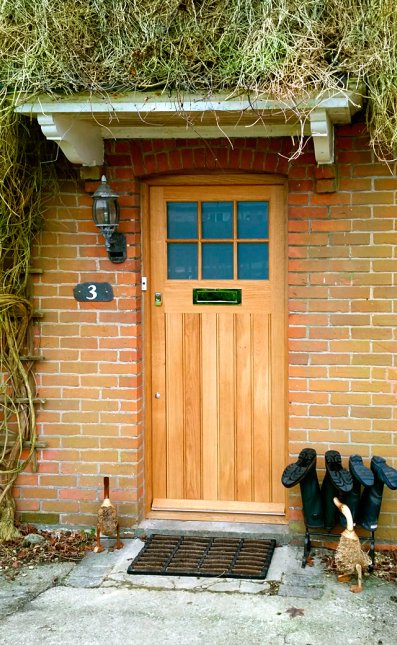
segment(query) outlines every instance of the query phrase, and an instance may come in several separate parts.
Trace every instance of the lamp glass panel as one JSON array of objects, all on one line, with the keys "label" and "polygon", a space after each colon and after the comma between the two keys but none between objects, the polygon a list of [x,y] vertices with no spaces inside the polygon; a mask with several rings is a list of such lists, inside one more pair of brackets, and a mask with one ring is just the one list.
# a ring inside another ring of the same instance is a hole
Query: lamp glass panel
[{"label": "lamp glass panel", "polygon": [[101,225],[112,225],[117,226],[119,220],[118,215],[119,212],[116,201],[113,199],[104,199],[100,198],[96,200],[94,206],[94,217],[96,224]]}]

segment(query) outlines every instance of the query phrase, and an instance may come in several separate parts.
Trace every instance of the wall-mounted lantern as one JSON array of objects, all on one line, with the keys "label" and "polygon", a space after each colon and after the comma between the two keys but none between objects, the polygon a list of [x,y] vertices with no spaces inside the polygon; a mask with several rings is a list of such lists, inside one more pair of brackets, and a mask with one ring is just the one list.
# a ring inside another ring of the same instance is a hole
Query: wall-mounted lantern
[{"label": "wall-mounted lantern", "polygon": [[101,183],[93,195],[93,220],[105,238],[105,244],[109,259],[114,263],[120,263],[125,261],[126,257],[126,241],[125,236],[122,232],[117,232],[119,221],[120,210],[118,200],[118,194],[112,190],[107,181],[104,174],[101,179]]}]

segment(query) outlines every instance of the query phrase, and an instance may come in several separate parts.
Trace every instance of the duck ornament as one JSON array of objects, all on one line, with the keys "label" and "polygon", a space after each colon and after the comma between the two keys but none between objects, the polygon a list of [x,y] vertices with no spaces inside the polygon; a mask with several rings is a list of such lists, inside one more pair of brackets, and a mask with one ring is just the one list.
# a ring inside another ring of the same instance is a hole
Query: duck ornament
[{"label": "duck ornament", "polygon": [[93,552],[101,552],[105,549],[101,544],[100,540],[101,534],[110,537],[116,535],[116,542],[114,546],[115,549],[120,549],[124,546],[120,540],[120,528],[116,509],[109,499],[109,477],[104,477],[104,499],[98,511],[97,522],[97,526],[96,545]]},{"label": "duck ornament", "polygon": [[357,574],[357,585],[353,585],[350,590],[356,593],[362,591],[362,573],[368,570],[371,560],[367,553],[362,550],[359,539],[354,530],[352,514],[348,506],[342,503],[337,497],[333,498],[334,503],[346,519],[347,526],[340,537],[340,541],[335,554],[335,562],[338,573],[338,582],[349,582],[351,574]]}]

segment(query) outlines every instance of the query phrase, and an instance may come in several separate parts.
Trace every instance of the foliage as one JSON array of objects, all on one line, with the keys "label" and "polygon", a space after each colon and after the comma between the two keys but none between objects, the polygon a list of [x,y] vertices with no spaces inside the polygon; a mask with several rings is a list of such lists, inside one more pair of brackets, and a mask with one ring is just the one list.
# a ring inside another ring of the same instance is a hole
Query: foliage
[{"label": "foliage", "polygon": [[[62,531],[40,530],[30,524],[23,524],[18,527],[21,536],[0,543],[0,576],[12,581],[27,566],[31,568],[48,563],[67,562],[79,562],[87,552],[92,550],[95,539],[94,535],[87,534],[84,530],[78,531]],[[38,540],[31,540],[32,536],[39,536]]]}]

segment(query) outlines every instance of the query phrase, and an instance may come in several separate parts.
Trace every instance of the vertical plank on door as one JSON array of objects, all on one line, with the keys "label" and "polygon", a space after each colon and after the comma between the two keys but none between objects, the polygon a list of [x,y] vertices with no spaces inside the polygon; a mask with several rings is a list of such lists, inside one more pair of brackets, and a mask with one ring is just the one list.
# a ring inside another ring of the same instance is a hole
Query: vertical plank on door
[{"label": "vertical plank on door", "polygon": [[251,314],[237,314],[235,319],[236,329],[236,479],[236,500],[252,501],[252,440],[251,436],[252,430],[252,377],[251,318]]},{"label": "vertical plank on door", "polygon": [[285,491],[281,483],[281,476],[287,459],[286,448],[286,426],[288,417],[287,402],[287,346],[286,321],[285,313],[287,309],[286,278],[286,220],[278,215],[285,209],[283,193],[274,187],[272,191],[272,197],[270,201],[270,219],[273,223],[270,234],[272,242],[269,264],[270,278],[276,290],[273,300],[269,346],[271,353],[271,383],[269,389],[272,404],[271,409],[271,433],[269,438],[271,466],[268,476],[271,489],[271,500],[276,502],[285,500]]},{"label": "vertical plank on door", "polygon": [[184,389],[185,447],[185,495],[187,499],[201,499],[201,464],[202,460],[201,449],[201,396],[200,373],[200,314],[184,314],[184,321]]},{"label": "vertical plank on door", "polygon": [[235,365],[234,361],[235,351],[234,324],[234,315],[227,313],[218,316],[218,360],[219,380],[218,384],[219,392],[219,475],[219,499],[226,500],[235,500]]},{"label": "vertical plank on door", "polygon": [[[165,457],[167,450],[166,395],[167,390],[166,383],[166,349],[164,309],[155,307],[152,299],[150,305],[152,313],[152,333],[151,342],[156,351],[152,353],[152,374],[153,380],[151,394],[152,413],[151,418],[153,430],[152,445],[152,468],[156,475],[153,481],[153,496],[166,497],[167,489],[167,466]],[[151,253],[151,271],[153,276],[154,290],[162,291],[162,276],[166,268],[164,252],[165,226],[163,188],[158,188],[152,195],[152,206],[158,214],[159,222],[155,223],[154,219],[150,219]],[[155,398],[155,392],[160,392],[160,398]],[[157,263],[153,258],[158,258]]]},{"label": "vertical plank on door", "polygon": [[166,372],[167,390],[167,450],[166,454],[167,472],[167,496],[176,499],[184,497],[184,402],[183,379],[183,319],[182,314],[166,314],[166,362],[167,368]]},{"label": "vertical plank on door", "polygon": [[275,349],[278,346],[277,359],[273,361],[272,368],[271,398],[272,403],[271,421],[273,429],[271,435],[272,442],[271,449],[271,470],[270,477],[272,501],[283,501],[285,492],[281,482],[281,475],[285,466],[286,453],[285,436],[285,422],[287,415],[285,396],[286,382],[286,338],[284,343],[279,341],[286,335],[283,313],[276,313],[272,315],[271,335],[270,346]]},{"label": "vertical plank on door", "polygon": [[[152,464],[153,472],[156,472],[156,478],[153,479],[153,495],[156,497],[164,497],[167,493],[167,466],[165,458],[167,449],[166,395],[167,391],[165,371],[166,353],[166,346],[164,330],[165,322],[163,311],[158,311],[153,313],[152,326],[152,338],[156,346],[156,352],[152,359],[152,369],[155,376],[153,383],[152,420],[153,428],[152,451]],[[160,392],[160,398],[155,398],[155,392]]]},{"label": "vertical plank on door", "polygon": [[270,460],[271,434],[270,420],[271,416],[270,387],[270,343],[269,339],[270,329],[270,315],[254,314],[253,319],[253,385],[254,389],[253,398],[253,448],[254,462],[253,467],[254,489],[254,501],[270,501],[270,476],[271,464]]},{"label": "vertical plank on door", "polygon": [[219,422],[218,390],[217,335],[217,314],[209,313],[202,313],[201,318],[201,363],[202,397],[202,486],[204,499],[214,500],[218,499],[218,444]]}]

